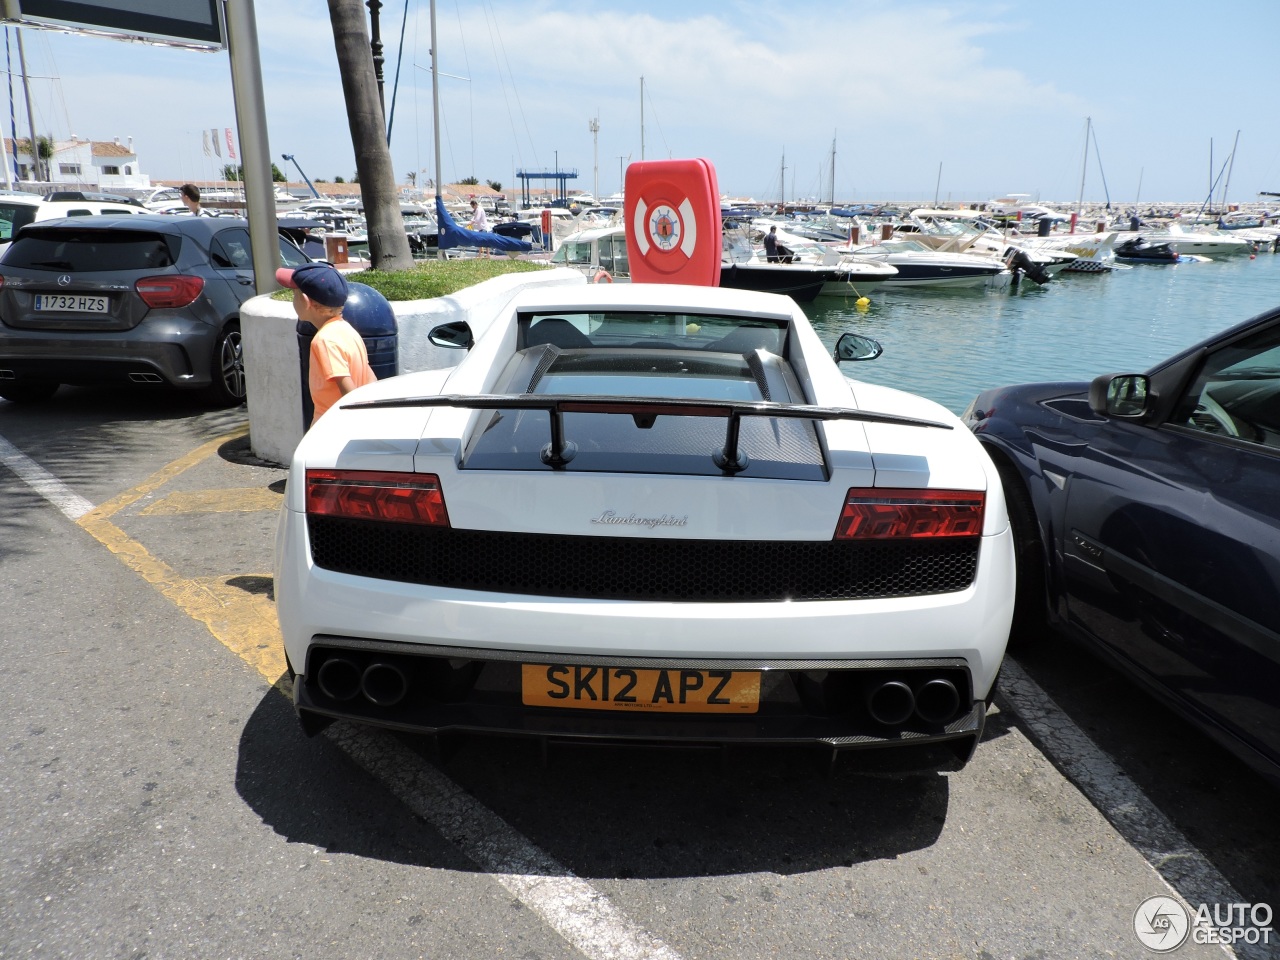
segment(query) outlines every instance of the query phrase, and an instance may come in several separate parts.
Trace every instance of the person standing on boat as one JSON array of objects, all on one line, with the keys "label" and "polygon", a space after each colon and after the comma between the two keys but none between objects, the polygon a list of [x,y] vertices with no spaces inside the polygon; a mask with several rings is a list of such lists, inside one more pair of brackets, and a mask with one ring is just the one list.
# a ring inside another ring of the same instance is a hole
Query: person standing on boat
[{"label": "person standing on boat", "polygon": [[470,202],[472,213],[470,224],[470,229],[478,231],[489,231],[486,212],[474,197]]},{"label": "person standing on boat", "polygon": [[779,247],[776,230],[776,226],[771,225],[768,232],[763,239],[763,243],[767,262],[772,263],[780,262]]},{"label": "person standing on boat", "polygon": [[202,208],[200,202],[200,192],[198,187],[190,183],[185,183],[179,189],[180,199],[193,216],[215,216],[215,214]]},{"label": "person standing on boat", "polygon": [[[472,217],[469,225],[471,230],[487,232],[489,229],[486,212],[483,207],[474,197],[470,202],[472,210]],[[483,258],[487,258],[489,254],[487,248],[480,248],[479,255]]]},{"label": "person standing on boat", "polygon": [[764,235],[764,260],[770,264],[790,264],[791,251],[778,242],[778,227],[770,227],[768,233]]}]

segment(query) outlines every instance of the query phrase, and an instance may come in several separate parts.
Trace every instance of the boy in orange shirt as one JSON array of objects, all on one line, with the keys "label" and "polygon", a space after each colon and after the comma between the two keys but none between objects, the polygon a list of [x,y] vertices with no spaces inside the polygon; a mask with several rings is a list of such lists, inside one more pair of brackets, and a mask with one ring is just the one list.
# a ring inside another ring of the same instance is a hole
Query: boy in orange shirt
[{"label": "boy in orange shirt", "polygon": [[314,406],[313,426],[345,393],[377,380],[368,362],[367,351],[362,338],[341,315],[348,291],[346,280],[336,268],[325,262],[314,262],[295,269],[281,268],[276,271],[276,280],[284,286],[294,290],[293,305],[299,320],[311,324],[317,331],[310,348],[309,386]]}]

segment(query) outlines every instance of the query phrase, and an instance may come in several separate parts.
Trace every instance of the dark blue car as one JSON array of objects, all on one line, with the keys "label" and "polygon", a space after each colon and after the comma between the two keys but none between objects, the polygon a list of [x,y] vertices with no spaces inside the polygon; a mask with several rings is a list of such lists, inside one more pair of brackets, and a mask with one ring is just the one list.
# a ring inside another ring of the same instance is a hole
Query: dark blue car
[{"label": "dark blue car", "polygon": [[1107,374],[1087,383],[1042,383],[985,390],[962,416],[993,458],[1004,483],[1018,550],[1018,589],[1014,633],[1024,641],[1047,622],[1090,643],[1270,779],[1280,785],[1280,314],[1279,308],[1240,324],[1175,356],[1144,374]]}]

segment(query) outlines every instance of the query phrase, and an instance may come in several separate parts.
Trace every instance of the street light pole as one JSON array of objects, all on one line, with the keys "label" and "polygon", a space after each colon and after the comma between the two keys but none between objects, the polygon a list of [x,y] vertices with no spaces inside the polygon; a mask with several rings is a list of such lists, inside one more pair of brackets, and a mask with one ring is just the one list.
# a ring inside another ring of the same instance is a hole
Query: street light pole
[{"label": "street light pole", "polygon": [[386,113],[384,93],[383,50],[380,33],[380,10],[382,6],[382,0],[367,0],[366,4],[370,12],[370,26],[371,48],[379,100],[383,116],[383,123],[385,128]]}]

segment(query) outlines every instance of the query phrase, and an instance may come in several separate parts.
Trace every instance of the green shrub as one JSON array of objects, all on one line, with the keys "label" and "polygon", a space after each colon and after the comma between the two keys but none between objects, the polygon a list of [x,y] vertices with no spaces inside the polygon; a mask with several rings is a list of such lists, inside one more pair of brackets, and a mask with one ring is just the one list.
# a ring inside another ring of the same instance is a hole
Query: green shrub
[{"label": "green shrub", "polygon": [[[451,294],[459,290],[504,274],[545,270],[545,266],[527,261],[516,260],[501,256],[495,256],[487,259],[437,260],[418,261],[413,270],[393,272],[366,270],[343,273],[349,281],[363,283],[376,290],[390,301],[430,299]],[[273,293],[273,299],[289,301],[292,296],[292,290],[284,289]]]}]

